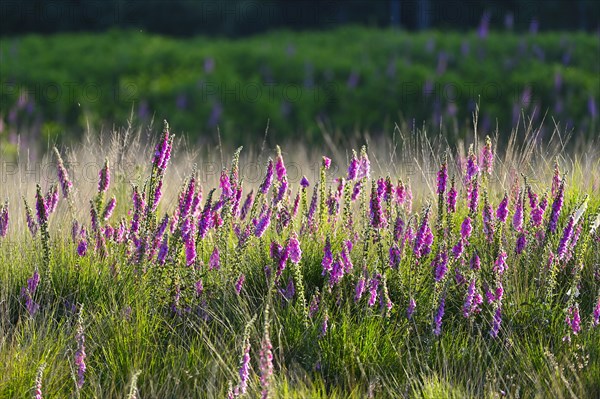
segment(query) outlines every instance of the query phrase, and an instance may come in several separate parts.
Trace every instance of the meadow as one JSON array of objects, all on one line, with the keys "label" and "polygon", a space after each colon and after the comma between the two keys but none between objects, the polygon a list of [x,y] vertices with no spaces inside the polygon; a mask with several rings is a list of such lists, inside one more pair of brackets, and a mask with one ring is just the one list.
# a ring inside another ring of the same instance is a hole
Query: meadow
[{"label": "meadow", "polygon": [[371,140],[355,148],[329,144],[318,150],[298,144],[272,148],[264,144],[246,148],[190,148],[165,124],[163,129],[118,129],[109,137],[88,137],[72,148],[51,148],[38,162],[19,150],[14,161],[3,161],[0,214],[0,398],[84,398],[267,397],[278,398],[483,398],[516,397],[591,398],[600,395],[600,160],[598,142],[567,143],[568,137],[558,131],[543,140],[532,124],[515,129],[505,145],[498,145],[498,136],[480,137],[477,126],[466,140],[453,143],[419,130],[404,132],[396,128],[392,139]]}]

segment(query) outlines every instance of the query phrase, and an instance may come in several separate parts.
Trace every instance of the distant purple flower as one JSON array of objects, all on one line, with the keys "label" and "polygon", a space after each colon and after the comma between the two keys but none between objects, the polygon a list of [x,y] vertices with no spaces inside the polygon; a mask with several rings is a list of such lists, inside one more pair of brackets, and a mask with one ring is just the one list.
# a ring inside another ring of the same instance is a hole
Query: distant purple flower
[{"label": "distant purple flower", "polygon": [[574,335],[577,335],[581,330],[581,322],[578,303],[574,303],[576,304],[570,306],[567,311],[567,315],[565,320],[568,325],[571,329]]},{"label": "distant purple flower", "polygon": [[344,274],[344,269],[341,260],[337,257],[336,257],[331,266],[329,274],[329,284],[332,288],[337,284],[339,283]]},{"label": "distant purple flower", "polygon": [[479,172],[479,167],[477,162],[477,158],[473,152],[471,147],[469,151],[469,153],[466,164],[465,183],[468,184]]},{"label": "distant purple flower", "polygon": [[477,212],[479,197],[479,183],[477,179],[473,180],[471,188],[469,192],[468,202],[469,206],[469,210],[471,214],[476,214]]},{"label": "distant purple flower", "polygon": [[462,254],[464,249],[463,240],[461,239],[459,239],[452,249],[452,254],[455,259],[459,259]]},{"label": "distant purple flower", "polygon": [[411,320],[415,311],[416,307],[416,301],[411,296],[407,309],[407,316],[408,320]]},{"label": "distant purple flower", "polygon": [[521,232],[517,238],[515,251],[517,255],[518,254],[521,254],[524,250],[527,242],[526,237],[524,232]]},{"label": "distant purple flower", "polygon": [[461,225],[461,238],[464,240],[468,240],[471,235],[473,229],[472,227],[471,218],[468,216],[466,216]]},{"label": "distant purple flower", "polygon": [[598,110],[594,96],[590,94],[588,100],[588,109],[591,119],[594,120],[597,118],[598,114]]},{"label": "distant purple flower", "polygon": [[437,194],[442,194],[445,192],[447,183],[448,175],[447,168],[447,164],[444,162],[441,166],[440,170],[438,171],[437,178]]},{"label": "distant purple flower", "polygon": [[433,241],[433,234],[428,224],[429,220],[429,210],[427,210],[422,220],[419,228],[416,235],[413,248],[415,255],[419,258],[426,256],[430,252]]},{"label": "distant purple flower", "polygon": [[597,302],[594,308],[592,316],[592,323],[594,327],[598,327],[596,326],[600,325],[600,295],[597,300]]},{"label": "distant purple flower", "polygon": [[401,252],[397,244],[395,243],[390,247],[389,252],[389,257],[390,267],[394,269],[398,269],[401,259]]},{"label": "distant purple flower", "polygon": [[285,167],[283,158],[280,150],[278,146],[277,148],[277,155],[275,163],[275,169],[277,178],[280,182],[283,178],[283,177],[287,175],[287,172]]},{"label": "distant purple flower", "polygon": [[481,266],[481,263],[480,258],[477,253],[478,252],[474,252],[472,257],[470,261],[470,268],[475,271],[480,270]]},{"label": "distant purple flower", "polygon": [[244,202],[240,211],[240,219],[243,220],[245,219],[253,203],[254,199],[253,194],[253,189],[247,196]]},{"label": "distant purple flower", "polygon": [[367,155],[366,150],[361,152],[360,165],[359,165],[357,178],[360,179],[366,178],[368,179],[370,175],[370,162]]},{"label": "distant purple flower", "polygon": [[490,16],[491,16],[490,12],[486,11],[482,15],[478,30],[478,35],[481,39],[485,39],[488,35],[489,29]]},{"label": "distant purple flower", "polygon": [[104,221],[107,221],[111,217],[116,206],[116,198],[113,196],[108,202],[105,207],[102,217]]},{"label": "distant purple flower", "polygon": [[369,291],[370,297],[369,295],[368,305],[369,307],[373,307],[376,302],[377,298],[379,284],[381,277],[382,276],[378,273],[377,273],[370,279],[369,284]]},{"label": "distant purple flower", "polygon": [[309,182],[307,178],[305,177],[307,176],[302,176],[302,179],[300,180],[300,184],[303,188],[307,188],[309,186]]},{"label": "distant purple flower", "polygon": [[245,275],[242,273],[237,280],[235,284],[235,290],[238,295],[239,295],[242,289],[243,285],[245,281]]},{"label": "distant purple flower", "polygon": [[490,331],[490,335],[491,337],[496,338],[498,335],[502,320],[501,307],[502,306],[497,306],[496,310],[494,314],[492,325],[492,327]]},{"label": "distant purple flower", "polygon": [[447,198],[448,210],[451,214],[452,213],[456,212],[456,208],[457,192],[454,185],[454,181],[448,193]]},{"label": "distant purple flower", "polygon": [[359,165],[359,161],[357,157],[355,151],[351,160],[348,167],[348,180],[351,181],[356,179],[358,175]]},{"label": "distant purple flower", "polygon": [[302,256],[302,252],[300,247],[300,243],[297,237],[297,233],[292,233],[288,243],[288,251],[290,260],[297,265],[300,261]]},{"label": "distant purple flower", "polygon": [[4,205],[0,205],[0,238],[6,237],[8,231],[9,221],[9,216],[8,201],[6,201]]},{"label": "distant purple flower", "polygon": [[195,241],[193,237],[189,237],[191,238],[185,242],[186,265],[189,266],[193,265],[195,262],[197,253],[196,252],[196,248]]},{"label": "distant purple flower", "polygon": [[99,193],[104,193],[107,191],[110,184],[110,172],[108,159],[106,159],[103,168],[99,171],[98,190]]},{"label": "distant purple flower", "polygon": [[434,270],[434,280],[439,283],[444,277],[448,269],[448,256],[445,251],[441,251],[432,262],[432,266]]},{"label": "distant purple flower", "polygon": [[77,388],[80,389],[83,387],[84,381],[84,377],[86,370],[86,366],[85,361],[86,357],[85,346],[85,337],[83,327],[83,322],[81,313],[81,309],[80,311],[75,338],[77,345],[77,349],[75,353],[75,357],[74,362],[77,369]]},{"label": "distant purple flower", "polygon": [[499,253],[494,265],[493,270],[497,273],[501,275],[506,271],[507,265],[506,261],[508,256],[507,256],[506,252],[503,251]]},{"label": "distant purple flower", "polygon": [[250,364],[250,351],[251,347],[249,339],[245,339],[245,343],[243,348],[243,352],[240,364],[239,373],[240,380],[238,386],[234,389],[235,396],[245,395],[247,391],[248,382],[249,378]]},{"label": "distant purple flower", "polygon": [[215,246],[209,260],[209,270],[219,270],[220,268],[220,254],[219,250],[217,246]]},{"label": "distant purple flower", "polygon": [[373,184],[371,193],[370,206],[370,216],[371,226],[376,229],[381,228],[385,226],[385,218],[383,214],[381,193],[376,188],[375,181]]},{"label": "distant purple flower", "polygon": [[508,198],[506,192],[498,207],[496,211],[496,218],[502,222],[503,224],[506,220],[508,215]]},{"label": "distant purple flower", "polygon": [[162,240],[157,257],[158,264],[162,265],[165,264],[167,255],[168,255],[168,237],[169,236],[165,235]]},{"label": "distant purple flower", "polygon": [[556,230],[559,216],[563,205],[564,197],[564,180],[559,184],[558,190],[552,205],[551,213],[549,223],[549,230],[554,233]]},{"label": "distant purple flower", "polygon": [[326,241],[325,245],[323,250],[324,254],[322,261],[322,268],[323,270],[322,275],[325,275],[331,271],[332,263],[333,265],[333,256],[331,248],[331,244],[329,238],[327,238]]},{"label": "distant purple flower", "polygon": [[365,291],[365,286],[366,280],[364,276],[361,276],[361,277],[356,284],[356,288],[354,290],[354,302],[358,302],[362,296],[362,295]]},{"label": "distant purple flower", "polygon": [[482,150],[482,166],[484,171],[489,175],[491,175],[493,167],[494,155],[492,148],[491,140],[488,135],[486,138],[486,143]]},{"label": "distant purple flower", "polygon": [[520,194],[515,207],[515,212],[513,216],[513,226],[516,231],[522,231],[523,225],[524,216],[523,213],[523,204],[522,195]]},{"label": "distant purple flower", "polygon": [[264,181],[263,182],[260,187],[260,193],[264,195],[266,195],[273,182],[274,166],[273,162],[270,158],[267,165],[267,169]]},{"label": "distant purple flower", "polygon": [[434,317],[434,334],[438,337],[441,333],[442,321],[445,311],[445,296],[442,296],[439,305],[436,315]]},{"label": "distant purple flower", "polygon": [[258,221],[255,226],[255,236],[259,238],[262,237],[262,236],[268,227],[270,223],[271,213],[271,208],[267,208],[269,209],[265,212],[263,214]]}]

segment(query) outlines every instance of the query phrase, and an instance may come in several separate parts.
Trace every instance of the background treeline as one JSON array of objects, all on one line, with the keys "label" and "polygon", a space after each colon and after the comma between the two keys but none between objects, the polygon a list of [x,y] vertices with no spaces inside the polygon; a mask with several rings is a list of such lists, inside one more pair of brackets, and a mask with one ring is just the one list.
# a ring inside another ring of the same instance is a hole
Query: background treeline
[{"label": "background treeline", "polygon": [[300,29],[313,29],[330,28],[345,24],[360,24],[379,27],[398,26],[407,29],[421,29],[434,28],[458,30],[471,29],[479,24],[483,15],[487,13],[491,27],[505,26],[520,31],[531,29],[532,22],[542,30],[583,30],[592,31],[598,28],[598,17],[600,13],[600,2],[593,0],[381,0],[374,1],[310,0],[287,1],[283,0],[152,0],[145,1],[131,0],[5,0],[0,3],[1,20],[0,35],[17,35],[25,33],[46,33],[92,31],[102,31],[112,27],[128,29],[140,29],[154,33],[179,36],[207,35],[232,36],[243,36],[281,28]]}]

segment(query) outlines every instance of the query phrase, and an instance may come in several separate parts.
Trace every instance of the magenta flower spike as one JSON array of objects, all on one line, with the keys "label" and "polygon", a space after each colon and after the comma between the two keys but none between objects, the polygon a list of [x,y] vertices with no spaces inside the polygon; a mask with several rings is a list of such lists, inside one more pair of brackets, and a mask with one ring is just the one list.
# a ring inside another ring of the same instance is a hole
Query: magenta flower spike
[{"label": "magenta flower spike", "polygon": [[323,156],[322,159],[322,167],[326,170],[328,170],[330,168],[331,164],[331,159],[325,156]]},{"label": "magenta flower spike", "polygon": [[105,161],[103,168],[99,171],[98,184],[98,193],[104,193],[109,189],[111,175],[110,174],[109,162],[106,158]]},{"label": "magenta flower spike", "polygon": [[219,250],[217,246],[215,246],[211,255],[209,259],[209,270],[219,270],[220,268],[220,254]]},{"label": "magenta flower spike", "polygon": [[324,254],[322,261],[322,270],[323,268],[322,275],[324,276],[330,272],[333,262],[333,256],[331,248],[331,244],[329,238],[327,236],[325,245],[323,250]]},{"label": "magenta flower spike", "polygon": [[297,235],[294,231],[290,237],[287,248],[288,250],[290,260],[295,264],[299,263],[302,257],[302,252],[300,247],[300,243],[298,239]]},{"label": "magenta flower spike", "polygon": [[287,177],[287,172],[285,167],[283,158],[281,152],[281,150],[279,146],[277,146],[277,155],[275,163],[275,167],[276,175],[277,178],[280,182],[286,175]]},{"label": "magenta flower spike", "polygon": [[563,179],[558,187],[556,195],[553,202],[550,216],[549,225],[549,229],[553,234],[556,230],[559,216],[563,205],[564,199],[564,186],[565,184]]},{"label": "magenta flower spike", "polygon": [[349,164],[348,169],[348,173],[347,180],[352,181],[356,179],[358,175],[359,165],[359,161],[357,157],[356,153],[353,149],[353,156]]},{"label": "magenta flower spike", "polygon": [[359,166],[357,178],[360,179],[368,179],[370,176],[370,162],[366,151],[366,147],[363,147],[361,151],[360,163]]},{"label": "magenta flower spike", "polygon": [[361,276],[357,283],[355,287],[355,293],[354,300],[356,303],[359,302],[364,292],[366,283],[366,280],[364,276]]},{"label": "magenta flower spike", "polygon": [[573,215],[571,215],[567,224],[564,229],[563,234],[558,246],[556,254],[559,260],[563,260],[567,254],[568,247],[573,237],[574,225],[574,219]]},{"label": "magenta flower spike", "polygon": [[503,198],[500,203],[496,211],[496,218],[503,223],[506,222],[508,214],[508,197],[506,193],[505,193]]},{"label": "magenta flower spike", "polygon": [[523,201],[522,194],[519,194],[519,195],[515,208],[515,212],[513,216],[513,226],[516,231],[522,231],[524,218],[523,211]]},{"label": "magenta flower spike", "polygon": [[448,176],[447,165],[445,161],[441,166],[440,170],[438,171],[437,178],[437,194],[440,195],[444,193],[446,189],[447,182]]},{"label": "magenta flower spike", "polygon": [[80,309],[75,338],[77,345],[77,349],[75,353],[75,358],[74,362],[77,369],[77,379],[76,384],[78,389],[83,388],[86,369],[85,358],[86,360],[85,343],[85,338],[83,326],[82,309]]},{"label": "magenta flower spike", "polygon": [[4,205],[0,205],[0,238],[5,238],[8,232],[9,222],[9,216],[8,201],[9,200],[5,201]]},{"label": "magenta flower spike", "polygon": [[470,237],[473,229],[472,226],[471,218],[468,216],[466,216],[461,225],[461,236],[462,240],[467,241]]},{"label": "magenta flower spike", "polygon": [[440,336],[441,334],[442,321],[445,311],[445,296],[442,296],[442,297],[440,301],[438,309],[433,321],[434,327],[434,333],[436,336]]},{"label": "magenta flower spike", "polygon": [[598,327],[596,326],[600,325],[600,295],[598,298],[592,314],[592,324],[594,327]]},{"label": "magenta flower spike", "polygon": [[416,309],[416,301],[411,296],[407,309],[407,319],[410,320],[411,320]]},{"label": "magenta flower spike", "polygon": [[451,213],[457,212],[456,211],[457,191],[456,191],[454,182],[454,178],[453,177],[451,187],[448,192],[447,198],[448,212]]},{"label": "magenta flower spike", "polygon": [[501,327],[502,317],[501,311],[501,307],[499,304],[496,309],[493,319],[492,323],[492,327],[490,331],[490,335],[492,338],[496,338],[498,336],[500,327]]},{"label": "magenta flower spike", "polygon": [[482,150],[482,165],[483,169],[488,175],[492,174],[494,158],[494,154],[493,152],[491,139],[487,135],[486,139],[485,144]]}]

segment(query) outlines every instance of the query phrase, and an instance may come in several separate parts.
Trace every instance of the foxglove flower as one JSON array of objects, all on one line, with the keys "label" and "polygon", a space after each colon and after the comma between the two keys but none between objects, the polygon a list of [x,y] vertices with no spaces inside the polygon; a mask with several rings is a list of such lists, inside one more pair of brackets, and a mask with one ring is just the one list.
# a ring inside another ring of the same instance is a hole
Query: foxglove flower
[{"label": "foxglove flower", "polygon": [[193,265],[195,262],[197,253],[196,252],[196,248],[195,241],[193,237],[190,237],[190,239],[186,241],[185,240],[185,244],[186,265],[189,266]]},{"label": "foxglove flower", "polygon": [[365,288],[366,280],[364,276],[361,276],[357,283],[355,288],[355,292],[354,301],[357,302],[360,300],[364,292]]},{"label": "foxglove flower", "polygon": [[491,140],[488,135],[486,138],[485,144],[482,150],[482,162],[483,170],[489,175],[491,175],[493,167],[494,155],[492,148],[492,144]]},{"label": "foxglove flower", "polygon": [[104,221],[108,221],[112,215],[116,206],[116,198],[113,196],[108,202],[105,207],[102,217]]},{"label": "foxglove flower", "polygon": [[348,167],[348,180],[351,181],[356,179],[358,175],[359,163],[359,161],[356,155],[356,153],[353,149],[353,156]]},{"label": "foxglove flower", "polygon": [[27,281],[27,286],[21,288],[21,296],[25,301],[25,306],[28,312],[32,316],[39,310],[39,306],[34,300],[34,296],[37,290],[39,284],[40,278],[37,268],[36,268],[32,276]]},{"label": "foxglove flower", "polygon": [[475,271],[480,270],[481,266],[480,258],[477,253],[476,251],[475,251],[470,261],[470,268]]},{"label": "foxglove flower", "polygon": [[507,256],[506,252],[502,251],[498,254],[498,256],[494,265],[493,271],[501,275],[504,273],[507,267],[506,260],[507,260]]},{"label": "foxglove flower", "polygon": [[446,189],[448,175],[446,162],[443,162],[440,169],[438,172],[437,177],[437,194],[440,195],[444,193]]},{"label": "foxglove flower", "polygon": [[373,182],[371,194],[370,205],[370,216],[371,226],[376,229],[384,227],[385,223],[385,219],[383,213],[382,204],[382,200],[381,195],[376,188],[376,184],[377,183]]},{"label": "foxglove flower", "polygon": [[366,151],[366,147],[363,146],[361,150],[360,164],[359,165],[357,178],[360,179],[368,179],[370,176],[370,162]]},{"label": "foxglove flower", "polygon": [[253,194],[253,190],[251,190],[248,194],[244,202],[240,211],[240,220],[244,220],[246,217],[253,203],[254,199]]},{"label": "foxglove flower", "polygon": [[265,321],[265,326],[263,339],[261,344],[261,348],[259,354],[260,376],[260,383],[262,387],[262,399],[267,399],[269,396],[270,383],[273,372],[273,362],[272,345],[270,339],[269,332],[268,321]]},{"label": "foxglove flower", "polygon": [[343,266],[344,266],[344,271],[347,273],[351,272],[353,268],[353,264],[351,259],[350,257],[350,253],[352,246],[351,240],[347,240],[342,246],[342,250],[340,254]]},{"label": "foxglove flower", "polygon": [[598,327],[596,326],[600,325],[600,296],[599,296],[595,307],[594,308],[592,315],[592,324],[594,327]]},{"label": "foxglove flower", "polygon": [[36,378],[35,392],[34,399],[43,399],[42,384],[43,372],[45,368],[45,364],[42,364],[39,368],[37,373]]},{"label": "foxglove flower", "polygon": [[463,240],[461,239],[459,239],[457,243],[453,246],[452,250],[452,254],[455,259],[459,259],[462,254],[464,249]]},{"label": "foxglove flower", "polygon": [[8,230],[9,221],[9,217],[8,200],[7,200],[4,205],[0,205],[0,238],[2,238],[6,237]]},{"label": "foxglove flower", "polygon": [[240,294],[243,287],[243,285],[245,281],[245,275],[242,273],[237,280],[235,284],[235,290],[238,295]]},{"label": "foxglove flower", "polygon": [[395,243],[390,247],[389,252],[389,259],[390,267],[394,269],[398,269],[399,266],[401,261],[401,252],[397,244]]},{"label": "foxglove flower", "polygon": [[523,213],[523,205],[522,194],[520,194],[517,201],[515,209],[515,212],[513,216],[513,226],[516,231],[522,231],[523,225],[524,216]]},{"label": "foxglove flower", "polygon": [[471,235],[473,229],[472,227],[471,218],[468,216],[466,216],[461,225],[461,239],[467,241]]},{"label": "foxglove flower", "polygon": [[277,155],[275,163],[275,169],[277,178],[280,182],[287,174],[287,172],[284,163],[280,148],[281,147],[277,146]]},{"label": "foxglove flower", "polygon": [[165,264],[168,253],[168,237],[169,236],[165,235],[162,240],[157,257],[157,260],[160,265],[164,265]]},{"label": "foxglove flower", "polygon": [[289,257],[292,262],[296,264],[300,262],[302,256],[302,252],[300,247],[300,243],[299,241],[296,233],[292,233],[292,234],[289,240],[287,250],[288,248]]},{"label": "foxglove flower", "polygon": [[79,391],[83,386],[86,369],[85,358],[86,360],[85,343],[85,338],[83,326],[82,309],[80,309],[78,320],[76,333],[75,338],[77,345],[77,349],[75,353],[75,360],[74,362],[77,369],[77,379],[76,384]]},{"label": "foxglove flower", "polygon": [[465,183],[466,184],[468,184],[479,172],[479,167],[477,163],[477,159],[474,153],[473,152],[473,147],[472,144],[469,150],[469,153],[466,164]]},{"label": "foxglove flower", "polygon": [[267,165],[267,169],[264,181],[261,185],[259,190],[261,194],[266,195],[268,191],[272,184],[273,180],[274,168],[273,162],[270,158]]},{"label": "foxglove flower", "polygon": [[494,229],[492,209],[486,197],[482,213],[483,223],[483,228],[484,234],[489,243],[493,241]]},{"label": "foxglove flower", "polygon": [[260,218],[257,222],[255,226],[255,236],[259,238],[262,237],[262,236],[268,227],[270,223],[271,215],[271,208],[268,208],[268,209]]},{"label": "foxglove flower", "polygon": [[209,259],[209,270],[219,270],[220,268],[220,254],[219,250],[217,246],[215,246],[211,255]]},{"label": "foxglove flower", "polygon": [[506,192],[498,207],[496,211],[496,218],[503,223],[506,221],[508,214],[508,198]]},{"label": "foxglove flower", "polygon": [[84,227],[82,227],[78,244],[77,248],[77,252],[80,257],[84,257],[87,254],[88,244],[86,231]]},{"label": "foxglove flower", "polygon": [[476,293],[475,279],[472,279],[467,290],[463,307],[463,315],[466,319],[470,316],[474,298]]},{"label": "foxglove flower", "polygon": [[469,193],[468,199],[469,209],[470,213],[474,215],[477,211],[479,198],[479,183],[477,179],[476,179],[471,183],[471,189]]},{"label": "foxglove flower", "polygon": [[44,201],[44,205],[46,209],[46,213],[49,215],[53,213],[56,209],[58,202],[59,196],[58,192],[58,188],[56,185],[52,185],[47,193],[46,193]]},{"label": "foxglove flower", "polygon": [[502,306],[497,306],[494,315],[492,325],[492,327],[490,331],[490,335],[491,337],[496,338],[498,335],[502,320],[501,307]]},{"label": "foxglove flower", "polygon": [[448,213],[452,213],[456,212],[456,208],[457,192],[455,188],[454,181],[454,179],[452,179],[452,184],[450,189],[449,190],[447,197]]},{"label": "foxglove flower", "polygon": [[331,266],[329,274],[329,284],[332,289],[336,284],[338,284],[339,283],[344,274],[344,269],[341,260],[337,257],[336,257]]},{"label": "foxglove flower", "polygon": [[448,269],[448,257],[446,251],[441,251],[432,262],[432,266],[434,270],[434,278],[436,282],[440,282],[444,277]]},{"label": "foxglove flower", "polygon": [[573,236],[574,218],[573,216],[570,216],[567,226],[564,228],[563,235],[559,243],[557,251],[557,256],[559,260],[563,260],[567,254],[568,246],[570,243]]},{"label": "foxglove flower", "polygon": [[240,364],[239,373],[240,380],[238,386],[234,389],[235,396],[238,396],[246,394],[248,385],[250,366],[250,351],[251,347],[249,339],[245,338],[245,342],[243,348],[243,353]]},{"label": "foxglove flower", "polygon": [[109,163],[108,159],[106,159],[103,168],[99,171],[98,184],[98,193],[104,193],[108,190],[110,183],[110,179],[111,175],[110,174]]},{"label": "foxglove flower", "polygon": [[416,307],[416,301],[411,296],[407,309],[407,316],[408,320],[411,320],[415,311]]},{"label": "foxglove flower", "polygon": [[69,198],[70,194],[72,190],[72,183],[69,177],[68,172],[64,165],[62,158],[56,147],[54,147],[54,151],[57,158],[57,170],[58,180],[61,186],[62,193],[64,198]]},{"label": "foxglove flower", "polygon": [[429,254],[433,240],[433,234],[430,228],[428,223],[429,219],[429,210],[427,210],[423,218],[420,226],[418,230],[415,238],[413,250],[418,259]]},{"label": "foxglove flower", "polygon": [[442,321],[445,311],[445,296],[442,296],[439,305],[436,315],[434,317],[434,334],[438,337],[441,333]]},{"label": "foxglove flower", "polygon": [[302,177],[300,181],[300,185],[304,188],[306,188],[310,186],[308,179],[307,180],[306,176],[302,176]]},{"label": "foxglove flower", "polygon": [[376,302],[378,293],[379,281],[380,283],[381,275],[377,273],[370,279],[369,286],[369,291],[370,297],[369,295],[368,305],[369,307],[373,307]]},{"label": "foxglove flower", "polygon": [[516,254],[520,254],[523,252],[527,242],[526,237],[524,232],[521,232],[518,237],[516,242],[516,246],[515,250]]},{"label": "foxglove flower", "polygon": [[564,179],[558,187],[556,195],[552,205],[551,213],[549,223],[549,229],[553,234],[556,230],[559,216],[563,205],[564,197]]},{"label": "foxglove flower", "polygon": [[322,165],[325,170],[328,170],[330,168],[331,164],[331,159],[325,156],[323,156],[322,159]]},{"label": "foxglove flower", "polygon": [[323,271],[322,274],[323,276],[330,272],[333,262],[333,256],[331,248],[331,244],[328,236],[323,250],[324,254],[322,261],[322,267]]}]

